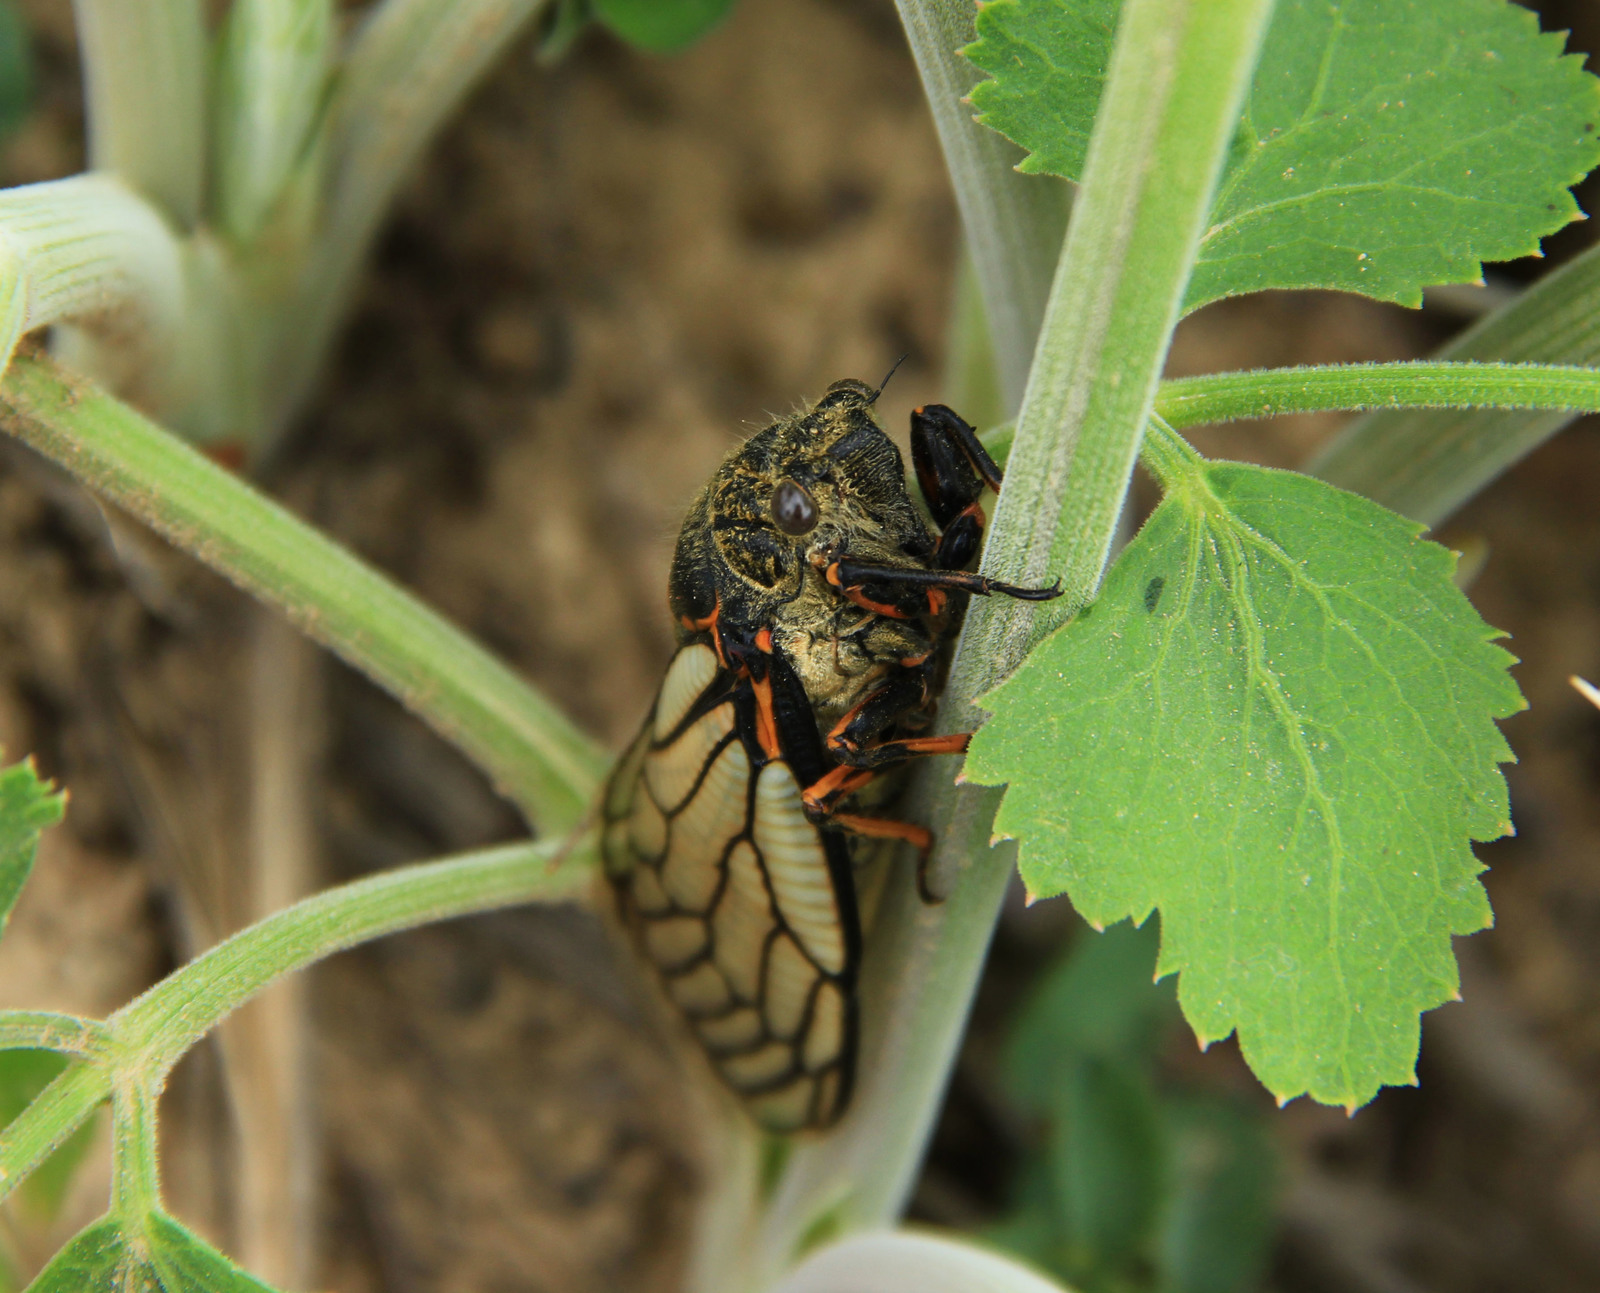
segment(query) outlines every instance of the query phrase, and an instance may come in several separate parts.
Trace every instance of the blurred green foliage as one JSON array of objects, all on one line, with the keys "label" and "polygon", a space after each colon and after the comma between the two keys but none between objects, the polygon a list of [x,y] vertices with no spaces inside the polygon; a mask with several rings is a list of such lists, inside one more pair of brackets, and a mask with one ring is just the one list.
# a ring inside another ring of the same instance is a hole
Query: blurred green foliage
[{"label": "blurred green foliage", "polygon": [[32,57],[29,34],[16,0],[0,0],[0,137],[9,134],[21,124],[31,105],[33,93]]},{"label": "blurred green foliage", "polygon": [[1088,1293],[1245,1293],[1258,1284],[1271,1242],[1277,1163],[1262,1116],[1218,1094],[1188,1089],[1161,1074],[1160,1052],[1182,1029],[1172,978],[1154,982],[1159,927],[1153,917],[1141,929],[1124,922],[1099,935],[1086,932],[1043,978],[1013,1024],[1002,1058],[1005,1092],[1044,1132],[1021,1172],[1015,1212],[987,1237]]},{"label": "blurred green foliage", "polygon": [[656,54],[670,54],[684,50],[720,24],[731,11],[736,0],[557,0],[546,22],[539,57],[550,62],[563,56],[589,21],[598,21],[615,35],[639,49]]}]

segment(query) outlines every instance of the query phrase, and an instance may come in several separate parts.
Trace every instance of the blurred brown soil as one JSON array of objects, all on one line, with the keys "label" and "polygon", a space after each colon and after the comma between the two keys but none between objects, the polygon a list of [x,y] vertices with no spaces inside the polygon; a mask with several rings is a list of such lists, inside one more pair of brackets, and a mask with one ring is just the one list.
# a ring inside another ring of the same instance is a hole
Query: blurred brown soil
[{"label": "blurred brown soil", "polygon": [[[671,640],[662,597],[670,542],[689,497],[737,436],[847,374],[872,379],[909,351],[881,407],[897,433],[910,406],[935,396],[958,227],[919,88],[888,0],[744,0],[728,26],[681,59],[645,59],[596,34],[557,68],[537,67],[526,44],[507,57],[405,191],[316,406],[267,473],[282,496],[500,651],[607,743],[620,742],[648,701]],[[1353,1119],[1300,1102],[1274,1117],[1292,1165],[1275,1284],[1290,1290],[1580,1290],[1600,1283],[1600,717],[1566,688],[1567,673],[1600,674],[1600,435],[1586,422],[1541,450],[1452,522],[1441,537],[1488,558],[1471,592],[1488,619],[1510,631],[1532,710],[1508,723],[1518,838],[1483,849],[1499,926],[1463,944],[1467,999],[1428,1018],[1419,1090],[1390,1091]],[[594,920],[538,910],[456,922],[343,955],[311,975],[322,1170],[321,1286],[350,1293],[675,1288],[696,1179],[673,1068]],[[172,894],[189,857],[230,839],[247,775],[241,692],[258,618],[214,578],[130,535],[118,561],[98,510],[48,468],[9,448],[0,453],[0,740],[72,788],[68,825],[53,834],[0,953],[0,1002],[105,1012],[204,941]],[[315,825],[322,882],[516,836],[518,819],[456,754],[356,676],[325,665],[322,713],[308,736],[321,778]],[[916,1203],[919,1216],[970,1225],[998,1214],[1021,1141],[989,1084],[997,1022],[1072,923],[1061,903],[1004,921],[976,1030]],[[1342,297],[1267,297],[1217,305],[1184,326],[1173,371],[1424,354],[1461,321]],[[177,1212],[228,1244],[226,1119],[209,1045],[181,1068],[166,1104],[169,1190]],[[32,0],[43,78],[40,111],[0,158],[6,183],[65,175],[82,163],[70,14],[64,0]],[[1205,450],[1293,466],[1337,424],[1327,417],[1200,434]],[[1244,1092],[1253,1084],[1226,1044],[1173,1064]],[[62,1226],[93,1216],[104,1158],[79,1183]]]}]

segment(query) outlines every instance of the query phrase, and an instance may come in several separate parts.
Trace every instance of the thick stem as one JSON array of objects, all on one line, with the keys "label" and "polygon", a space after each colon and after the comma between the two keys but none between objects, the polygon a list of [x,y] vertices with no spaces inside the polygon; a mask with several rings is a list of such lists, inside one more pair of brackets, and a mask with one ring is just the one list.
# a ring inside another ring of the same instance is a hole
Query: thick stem
[{"label": "thick stem", "polygon": [[968,0],[896,0],[921,78],[953,183],[988,320],[1006,415],[1012,415],[1020,405],[1070,207],[1070,186],[1050,177],[1021,175],[1014,169],[1023,152],[1002,136],[976,123],[965,99],[982,74],[957,51],[973,41],[976,7]]},{"label": "thick stem", "polygon": [[234,0],[224,21],[218,50],[214,154],[216,219],[237,242],[248,242],[260,235],[292,172],[309,146],[314,123],[323,109],[335,28],[332,0]]},{"label": "thick stem", "polygon": [[383,686],[464,751],[549,835],[566,831],[582,816],[607,763],[603,755],[546,700],[465,634],[351,554],[149,420],[85,382],[72,380],[46,358],[18,355],[0,386],[0,427],[61,465],[109,501],[127,510],[258,598],[283,610],[299,628]]},{"label": "thick stem", "polygon": [[1155,409],[1175,428],[1286,414],[1341,410],[1449,408],[1454,409],[1535,409],[1600,412],[1600,370],[1567,366],[1449,362],[1402,362],[1244,371],[1163,382]]},{"label": "thick stem", "polygon": [[[984,570],[1019,583],[1064,569],[1076,600],[1085,600],[1098,581],[1207,211],[1271,8],[1270,0],[1132,0],[1125,6],[1082,185],[1044,324]],[[1010,848],[990,851],[989,829],[998,791],[956,790],[930,771],[909,807],[910,819],[931,822],[939,836],[933,872],[948,898],[934,907],[922,904],[906,867],[890,879],[863,963],[861,1085],[843,1124],[827,1138],[797,1146],[765,1217],[751,1287],[765,1287],[794,1261],[805,1237],[825,1229],[852,1230],[891,1222],[902,1210],[944,1089],[1012,865]],[[1027,604],[975,598],[941,712],[944,724],[971,725],[974,699],[1020,660],[1036,630]]]},{"label": "thick stem", "polygon": [[444,121],[514,36],[545,7],[549,0],[383,0],[359,30],[346,59],[335,98],[329,144],[329,190],[325,218],[301,281],[299,306],[291,312],[276,365],[275,403],[267,413],[269,435],[283,428],[302,405],[344,312],[373,237],[399,186]]},{"label": "thick stem", "polygon": [[90,166],[114,173],[161,206],[170,218],[183,229],[192,229],[199,220],[203,190],[204,117],[207,52],[200,0],[73,0],[86,85]]}]

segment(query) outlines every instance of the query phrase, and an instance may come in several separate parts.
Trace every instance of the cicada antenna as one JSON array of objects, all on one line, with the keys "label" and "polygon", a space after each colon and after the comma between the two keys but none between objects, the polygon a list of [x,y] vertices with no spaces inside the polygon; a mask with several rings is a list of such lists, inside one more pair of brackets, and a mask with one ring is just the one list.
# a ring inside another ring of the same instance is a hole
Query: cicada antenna
[{"label": "cicada antenna", "polygon": [[882,380],[868,401],[869,406],[874,404],[881,395],[892,377],[909,356],[909,351],[899,357]]}]

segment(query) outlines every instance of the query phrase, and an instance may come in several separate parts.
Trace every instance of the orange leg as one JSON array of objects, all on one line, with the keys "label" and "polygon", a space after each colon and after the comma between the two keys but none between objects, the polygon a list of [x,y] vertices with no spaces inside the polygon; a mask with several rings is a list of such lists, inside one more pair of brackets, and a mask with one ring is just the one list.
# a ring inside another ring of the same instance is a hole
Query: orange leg
[{"label": "orange leg", "polygon": [[802,798],[807,808],[812,811],[827,812],[831,804],[842,800],[870,783],[878,774],[875,770],[857,769],[842,764],[836,766],[802,793]]},{"label": "orange leg", "polygon": [[720,615],[720,595],[715,600],[712,612],[702,619],[697,620],[687,615],[680,617],[680,622],[686,630],[693,632],[709,631],[714,649],[720,664],[726,669],[728,663],[724,653],[718,623]]},{"label": "orange leg", "polygon": [[933,894],[928,884],[927,870],[934,841],[931,831],[924,827],[905,822],[853,814],[834,814],[828,819],[831,823],[854,834],[870,838],[890,838],[903,840],[914,845],[918,850],[917,882],[919,895],[924,903],[931,905],[942,903],[943,897]]},{"label": "orange leg", "polygon": [[759,745],[769,759],[778,759],[783,755],[779,740],[770,679],[750,677],[756,705],[756,732]]}]

